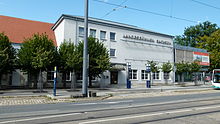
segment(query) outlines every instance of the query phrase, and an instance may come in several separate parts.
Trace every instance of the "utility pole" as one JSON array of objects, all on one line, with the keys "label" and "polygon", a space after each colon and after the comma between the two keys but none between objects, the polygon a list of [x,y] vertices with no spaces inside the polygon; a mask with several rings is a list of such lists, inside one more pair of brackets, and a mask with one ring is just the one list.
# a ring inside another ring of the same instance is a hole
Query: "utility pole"
[{"label": "utility pole", "polygon": [[84,17],[84,41],[83,56],[83,80],[82,89],[82,93],[83,97],[88,97],[88,0],[83,1],[85,2]]}]

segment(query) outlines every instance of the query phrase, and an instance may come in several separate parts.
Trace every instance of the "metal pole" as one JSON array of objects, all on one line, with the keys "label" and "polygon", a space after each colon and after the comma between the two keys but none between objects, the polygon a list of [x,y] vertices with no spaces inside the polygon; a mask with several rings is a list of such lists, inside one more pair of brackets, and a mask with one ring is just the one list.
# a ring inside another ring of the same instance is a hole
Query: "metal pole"
[{"label": "metal pole", "polygon": [[87,69],[88,65],[88,61],[87,57],[88,53],[88,37],[87,39],[88,35],[88,0],[83,1],[85,2],[84,19],[84,42],[83,57],[83,78],[82,91],[82,95],[85,97],[89,96],[88,95],[88,69],[87,71],[88,67]]},{"label": "metal pole", "polygon": [[57,76],[57,67],[55,65],[54,70],[54,82],[53,95],[56,96],[56,88]]}]

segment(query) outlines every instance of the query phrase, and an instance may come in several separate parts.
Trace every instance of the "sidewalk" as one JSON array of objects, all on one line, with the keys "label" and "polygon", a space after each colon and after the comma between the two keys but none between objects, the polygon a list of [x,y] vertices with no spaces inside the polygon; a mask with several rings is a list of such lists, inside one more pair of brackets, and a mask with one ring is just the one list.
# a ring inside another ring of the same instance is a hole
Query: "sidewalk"
[{"label": "sidewalk", "polygon": [[130,89],[122,88],[108,88],[104,89],[94,88],[90,89],[89,87],[88,91],[90,91],[95,92],[98,97],[82,98],[69,98],[72,96],[79,96],[83,93],[81,93],[81,89],[77,89],[73,91],[71,91],[68,89],[57,89],[57,93],[56,96],[53,96],[53,89],[46,89],[42,90],[45,92],[37,92],[36,93],[37,89],[27,89],[7,90],[0,90],[0,106],[3,105],[10,105],[31,104],[46,104],[50,103],[69,102],[74,102],[86,100],[88,101],[95,100],[99,100],[109,98],[109,97],[118,99],[123,98],[139,96],[138,97],[149,95],[147,96],[163,95],[161,94],[167,95],[168,93],[175,92],[192,91],[205,91],[210,90],[212,89],[210,85],[210,84],[195,86],[194,87],[194,83],[187,83],[184,87],[180,85],[157,86],[152,86],[151,88],[147,88],[144,84],[136,86],[134,86]]}]

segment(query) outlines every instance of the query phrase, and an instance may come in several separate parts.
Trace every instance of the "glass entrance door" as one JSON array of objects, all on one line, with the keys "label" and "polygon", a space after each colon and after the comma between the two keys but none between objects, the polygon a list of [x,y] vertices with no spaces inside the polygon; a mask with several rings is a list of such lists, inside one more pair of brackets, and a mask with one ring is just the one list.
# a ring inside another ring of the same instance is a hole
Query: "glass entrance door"
[{"label": "glass entrance door", "polygon": [[118,72],[116,70],[115,72],[111,72],[111,84],[118,84]]}]

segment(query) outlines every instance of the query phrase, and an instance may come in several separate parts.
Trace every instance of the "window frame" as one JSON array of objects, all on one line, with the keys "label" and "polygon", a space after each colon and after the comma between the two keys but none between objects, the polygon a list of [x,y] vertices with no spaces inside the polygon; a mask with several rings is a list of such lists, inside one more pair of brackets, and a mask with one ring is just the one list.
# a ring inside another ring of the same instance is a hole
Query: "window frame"
[{"label": "window frame", "polygon": [[[79,32],[79,34],[78,32],[79,37],[83,37],[85,35],[84,28],[85,27],[80,27],[78,28]],[[82,30],[83,31],[80,30],[81,28]],[[81,32],[82,32],[82,33],[81,34]]]},{"label": "window frame", "polygon": [[[110,32],[110,41],[116,41],[116,33],[114,32]],[[114,34],[114,39],[111,39],[111,34]]]},{"label": "window frame", "polygon": [[[110,48],[109,56],[112,57],[116,57],[116,49]],[[112,51],[113,49],[114,51],[114,56],[111,56],[112,54],[111,55]]]},{"label": "window frame", "polygon": [[[100,35],[100,40],[107,40],[106,36],[107,32],[102,30],[100,30]],[[101,37],[102,35],[101,36],[102,33],[106,33],[104,34],[104,38]]]},{"label": "window frame", "polygon": [[[97,30],[96,29],[92,29],[92,28],[88,31],[90,31],[89,33],[89,37],[90,36],[94,38],[96,38]],[[94,31],[94,33],[95,31],[94,36],[90,33]]]},{"label": "window frame", "polygon": [[[160,71],[156,72],[152,72],[152,76],[153,80],[160,80]],[[159,78],[156,78],[157,77]]]},{"label": "window frame", "polygon": [[[130,80],[138,80],[138,69],[131,69],[129,75],[130,73],[129,78],[130,76]],[[134,71],[136,71],[136,79],[134,79]]]},{"label": "window frame", "polygon": [[[141,70],[141,79],[144,80],[149,80],[150,78],[150,73],[149,73],[145,70]],[[144,72],[144,73],[143,74],[143,72]],[[143,79],[143,77],[144,77],[144,78]],[[147,78],[146,79],[146,77],[147,77]]]},{"label": "window frame", "polygon": [[[47,81],[54,81],[54,71],[47,71]],[[51,73],[51,75],[50,76],[48,76]],[[48,78],[49,77],[49,78]]]}]

